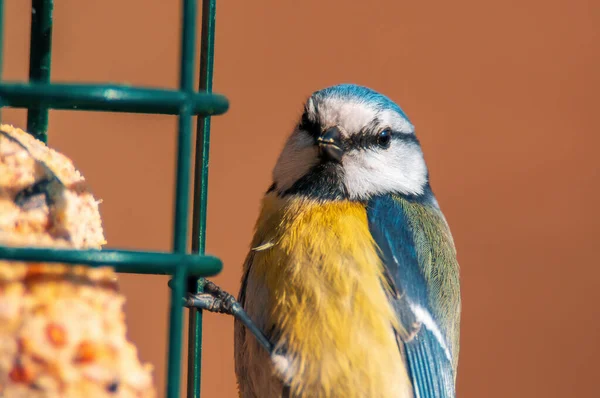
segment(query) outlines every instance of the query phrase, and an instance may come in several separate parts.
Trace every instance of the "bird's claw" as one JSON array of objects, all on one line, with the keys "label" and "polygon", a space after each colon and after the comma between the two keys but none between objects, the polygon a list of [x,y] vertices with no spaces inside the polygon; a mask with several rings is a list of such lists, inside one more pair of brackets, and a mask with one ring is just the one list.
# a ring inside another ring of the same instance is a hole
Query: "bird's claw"
[{"label": "bird's claw", "polygon": [[273,346],[269,340],[255,324],[249,316],[244,310],[241,304],[230,294],[224,291],[219,287],[206,279],[202,293],[193,294],[189,292],[184,301],[185,307],[195,308],[211,312],[231,315],[236,319],[243,323],[256,338],[269,354],[271,354]]},{"label": "bird's claw", "polygon": [[191,307],[209,311],[209,312],[220,313],[231,315],[234,315],[234,307],[237,303],[236,299],[230,294],[226,292],[210,281],[206,281],[203,293],[193,294],[194,293],[189,293],[186,298],[185,304],[187,307]]}]

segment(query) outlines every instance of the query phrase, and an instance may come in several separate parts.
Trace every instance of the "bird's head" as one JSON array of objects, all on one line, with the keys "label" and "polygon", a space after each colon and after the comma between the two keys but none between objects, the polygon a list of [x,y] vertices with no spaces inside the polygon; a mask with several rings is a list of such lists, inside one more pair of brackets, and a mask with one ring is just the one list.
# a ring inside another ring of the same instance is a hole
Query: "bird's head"
[{"label": "bird's head", "polygon": [[305,104],[303,113],[298,124],[286,143],[273,172],[273,189],[281,195],[296,194],[322,199],[337,199],[366,200],[373,196],[390,193],[420,196],[428,189],[428,172],[419,143],[414,133],[414,128],[400,107],[388,98],[370,89],[354,85],[338,85],[318,91],[311,95]]}]

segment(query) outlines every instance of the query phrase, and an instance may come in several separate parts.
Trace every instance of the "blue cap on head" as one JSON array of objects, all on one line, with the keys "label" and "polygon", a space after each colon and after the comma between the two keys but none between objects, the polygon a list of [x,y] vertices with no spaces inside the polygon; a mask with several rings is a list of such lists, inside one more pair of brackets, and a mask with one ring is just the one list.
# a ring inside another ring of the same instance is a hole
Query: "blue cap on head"
[{"label": "blue cap on head", "polygon": [[371,104],[377,109],[381,110],[386,109],[392,109],[397,112],[409,122],[410,120],[401,108],[397,104],[387,97],[367,87],[351,84],[340,84],[317,91],[311,95],[316,99],[330,97],[337,97],[341,99],[360,101]]}]

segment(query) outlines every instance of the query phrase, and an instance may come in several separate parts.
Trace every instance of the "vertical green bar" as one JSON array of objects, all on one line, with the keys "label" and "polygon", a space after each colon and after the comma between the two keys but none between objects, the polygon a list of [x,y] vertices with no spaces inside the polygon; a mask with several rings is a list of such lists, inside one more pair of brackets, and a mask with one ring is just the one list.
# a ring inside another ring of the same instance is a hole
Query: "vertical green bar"
[{"label": "vertical green bar", "polygon": [[[190,185],[192,129],[191,103],[186,103],[179,112],[179,128],[175,204],[174,236],[173,243],[174,251],[178,253],[185,253],[187,248]],[[174,275],[171,296],[168,363],[166,395],[169,398],[179,398],[181,375],[182,323],[183,309],[181,300],[185,292],[185,284],[187,277],[187,270],[185,265],[180,265]],[[180,80],[180,90],[191,94],[194,90],[194,72],[197,1],[193,0],[183,0],[182,15],[182,30]]]},{"label": "vertical green bar", "polygon": [[[29,77],[31,82],[37,82],[48,83],[50,79],[52,28],[53,0],[32,0],[30,52]],[[44,107],[32,107],[28,109],[27,126],[28,132],[44,142],[47,142],[48,109]]]},{"label": "vertical green bar", "polygon": [[[195,154],[194,192],[192,235],[192,253],[204,254],[206,240],[205,236],[206,230],[207,196],[211,117],[197,117],[197,132]],[[199,91],[212,92],[214,55],[216,0],[203,0],[202,7],[202,20],[200,62]],[[189,318],[188,365],[188,385],[187,398],[199,398],[201,394],[202,329],[202,311],[195,309],[190,309]],[[192,278],[188,284],[188,290],[195,293],[203,292],[204,278]]]}]

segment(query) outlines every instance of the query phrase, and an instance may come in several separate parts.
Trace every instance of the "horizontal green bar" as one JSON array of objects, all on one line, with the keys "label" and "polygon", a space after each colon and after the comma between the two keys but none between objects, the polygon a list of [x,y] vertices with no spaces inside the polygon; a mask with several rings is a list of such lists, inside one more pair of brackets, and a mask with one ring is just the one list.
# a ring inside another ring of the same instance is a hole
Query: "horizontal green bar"
[{"label": "horizontal green bar", "polygon": [[227,98],[219,94],[196,93],[188,93],[176,90],[136,87],[124,85],[61,84],[25,83],[0,83],[0,106],[7,106],[17,108],[26,108],[34,106],[41,106],[56,109],[140,113],[179,114],[182,106],[188,103],[193,115],[216,115],[224,113],[228,110],[229,104]]},{"label": "horizontal green bar", "polygon": [[33,248],[0,247],[0,259],[20,261],[77,264],[93,266],[113,266],[117,272],[126,273],[142,274],[169,275],[174,273],[176,268],[187,263],[189,276],[214,276],[222,270],[222,260],[212,256],[206,256],[160,252],[113,250],[77,250]]}]

